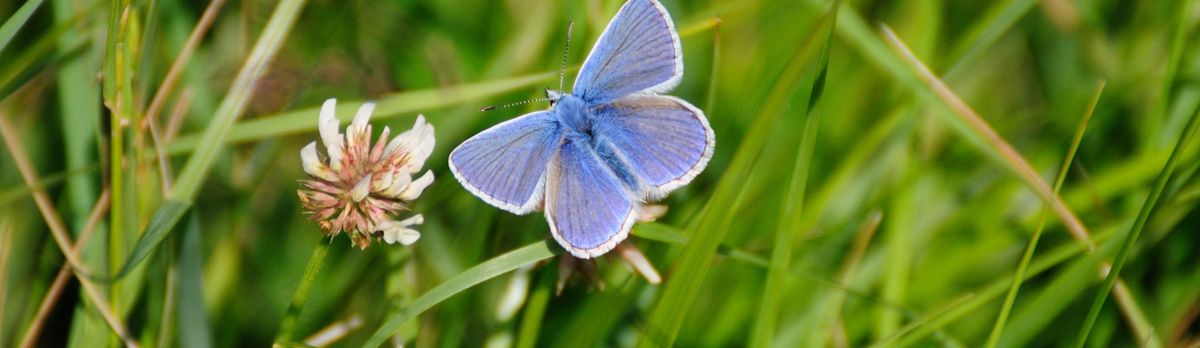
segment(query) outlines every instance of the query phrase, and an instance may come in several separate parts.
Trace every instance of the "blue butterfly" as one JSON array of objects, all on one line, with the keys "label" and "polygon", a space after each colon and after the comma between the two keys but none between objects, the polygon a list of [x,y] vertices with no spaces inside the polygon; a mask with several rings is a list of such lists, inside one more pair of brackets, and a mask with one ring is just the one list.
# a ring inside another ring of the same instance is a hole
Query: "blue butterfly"
[{"label": "blue butterfly", "polygon": [[601,256],[626,239],[642,202],[659,200],[673,190],[689,183],[705,168],[714,150],[715,136],[702,110],[677,97],[656,95],[678,86],[683,72],[680,41],[671,18],[658,0],[631,0],[625,3],[604,31],[583,64],[570,94],[547,91],[551,104],[549,110],[533,112],[499,124],[476,135],[459,145],[449,156],[451,171],[466,189],[489,204],[519,215],[543,209],[554,239],[573,256],[586,259]]}]

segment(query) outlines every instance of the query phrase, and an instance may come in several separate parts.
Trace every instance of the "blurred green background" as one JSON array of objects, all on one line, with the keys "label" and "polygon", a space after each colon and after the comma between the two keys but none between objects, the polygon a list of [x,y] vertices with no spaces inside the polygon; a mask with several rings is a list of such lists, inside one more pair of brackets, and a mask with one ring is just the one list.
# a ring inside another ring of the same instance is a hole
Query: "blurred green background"
[{"label": "blurred green background", "polygon": [[[461,187],[447,169],[446,156],[459,142],[491,125],[547,105],[540,103],[482,113],[480,107],[536,97],[555,85],[569,21],[576,22],[568,66],[578,67],[621,0],[534,1],[279,1],[80,0],[0,1],[0,115],[6,141],[0,154],[0,346],[123,345],[101,313],[111,314],[143,346],[247,346],[320,344],[319,330],[340,331],[332,345],[359,346],[375,336],[418,347],[467,346],[901,346],[1065,346],[1087,337],[1086,346],[1200,346],[1200,225],[1197,144],[1186,142],[1200,106],[1200,6],[1195,1],[1039,0],[967,1],[921,0],[876,1],[770,0],[664,1],[682,35],[686,73],[675,94],[704,109],[718,137],[714,159],[695,181],[662,200],[671,210],[657,222],[637,224],[632,238],[664,275],[664,284],[650,285],[614,256],[597,260],[603,291],[576,277],[556,296],[557,259],[542,215],[515,216],[484,204]],[[298,207],[299,148],[316,138],[317,105],[333,96],[342,101],[340,116],[348,118],[359,101],[377,101],[375,128],[407,129],[420,112],[437,128],[437,147],[427,163],[438,179],[413,207],[426,217],[421,240],[411,247],[377,244],[360,252],[344,236],[327,239]],[[1043,207],[1076,134],[1090,115],[1061,189],[1062,203],[1087,227],[1086,243]],[[80,255],[95,296],[68,269],[53,228],[75,240],[91,229]],[[1004,304],[1019,265],[1044,216],[1045,229],[1014,302]],[[313,251],[327,251],[308,293],[296,294]],[[924,79],[883,24],[950,88]],[[212,19],[185,60],[177,60],[208,6]],[[1111,295],[1102,270],[1123,265]],[[156,213],[182,213],[177,223],[151,224]],[[179,62],[178,81],[161,89],[172,65]],[[28,162],[36,184],[19,175],[20,162]],[[105,281],[127,264],[136,266],[119,280]],[[1016,152],[1010,152],[985,130],[992,129]],[[290,333],[280,333],[285,317],[295,321]],[[35,191],[49,204],[35,206]]]}]

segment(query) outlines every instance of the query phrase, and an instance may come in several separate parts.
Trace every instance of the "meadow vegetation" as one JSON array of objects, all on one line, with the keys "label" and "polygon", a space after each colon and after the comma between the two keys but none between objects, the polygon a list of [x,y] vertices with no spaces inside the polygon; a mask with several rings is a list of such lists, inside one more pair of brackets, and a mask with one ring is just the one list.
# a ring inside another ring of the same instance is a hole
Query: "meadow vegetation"
[{"label": "meadow vegetation", "polygon": [[[465,346],[836,346],[1200,346],[1200,166],[1200,4],[1195,1],[664,0],[682,37],[686,75],[674,94],[704,109],[716,134],[716,155],[695,181],[662,200],[669,212],[655,222],[636,224],[631,238],[663,275],[663,284],[650,285],[615,256],[596,260],[602,290],[577,275],[558,292],[560,250],[540,213],[518,217],[488,205],[465,190],[451,175],[445,159],[454,146],[482,129],[546,105],[541,102],[483,112],[479,108],[540,96],[556,84],[569,22],[575,25],[566,76],[568,83],[621,1],[48,0],[0,1],[0,311],[0,346],[264,346],[409,344],[420,347]],[[376,243],[361,251],[344,235],[325,237],[298,203],[301,147],[317,139],[318,108],[326,98],[336,98],[344,126],[363,102],[377,102],[373,127],[405,130],[420,113],[435,127],[437,143],[426,165],[438,178],[411,207],[424,216],[420,240],[410,246]]]}]

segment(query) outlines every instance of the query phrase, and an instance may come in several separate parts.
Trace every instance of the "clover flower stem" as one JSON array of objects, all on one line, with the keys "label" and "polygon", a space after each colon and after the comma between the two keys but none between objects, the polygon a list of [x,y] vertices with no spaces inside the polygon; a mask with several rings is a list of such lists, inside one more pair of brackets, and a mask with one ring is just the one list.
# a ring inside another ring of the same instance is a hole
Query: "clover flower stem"
[{"label": "clover flower stem", "polygon": [[321,243],[316,245],[310,257],[303,276],[300,283],[297,287],[275,339],[275,344],[281,344],[290,342],[292,338],[295,323],[302,310],[314,281],[320,269],[331,243]]}]

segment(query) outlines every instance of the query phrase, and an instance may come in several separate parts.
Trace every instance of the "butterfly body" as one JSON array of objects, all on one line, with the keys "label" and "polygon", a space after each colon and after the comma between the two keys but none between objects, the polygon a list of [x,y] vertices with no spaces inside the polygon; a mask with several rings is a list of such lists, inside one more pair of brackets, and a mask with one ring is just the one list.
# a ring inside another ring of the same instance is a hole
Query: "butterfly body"
[{"label": "butterfly body", "polygon": [[555,240],[575,257],[592,258],[608,252],[627,237],[641,203],[660,199],[673,190],[687,184],[705,168],[715,145],[715,137],[702,111],[680,98],[656,95],[675,87],[682,77],[683,69],[679,38],[664,7],[655,0],[628,0],[603,32],[580,71],[571,94],[548,91],[552,108],[523,115],[492,127],[468,139],[451,153],[449,162],[452,172],[465,188],[489,204],[519,215],[542,209]]},{"label": "butterfly body", "polygon": [[588,105],[583,99],[568,94],[562,95],[553,101],[554,105],[553,109],[558,121],[564,130],[564,135],[573,139],[583,140],[591,138],[591,128],[594,118]]}]

